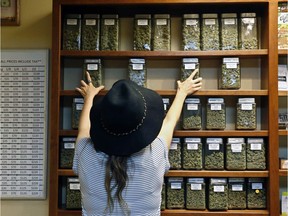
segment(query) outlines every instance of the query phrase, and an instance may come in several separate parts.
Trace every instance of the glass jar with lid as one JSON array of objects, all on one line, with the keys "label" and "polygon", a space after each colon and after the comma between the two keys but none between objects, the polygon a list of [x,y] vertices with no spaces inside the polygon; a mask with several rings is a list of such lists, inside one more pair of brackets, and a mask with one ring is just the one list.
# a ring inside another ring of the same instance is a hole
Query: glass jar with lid
[{"label": "glass jar with lid", "polygon": [[73,99],[72,108],[72,129],[78,129],[79,122],[81,113],[83,108],[84,103],[84,99],[82,98],[75,98]]},{"label": "glass jar with lid", "polygon": [[228,209],[246,209],[246,186],[245,179],[243,178],[229,178],[228,181]]},{"label": "glass jar with lid", "polygon": [[118,14],[103,14],[101,20],[101,30],[100,45],[101,50],[107,50],[118,51],[119,47],[119,18]]},{"label": "glass jar with lid", "polygon": [[239,59],[238,57],[235,57],[231,58],[223,58],[223,61],[220,73],[219,72],[218,81],[219,89],[239,89],[241,86],[241,75]]},{"label": "glass jar with lid", "polygon": [[182,167],[182,161],[181,163],[182,157],[182,147],[181,143],[180,138],[173,137],[172,140],[170,147],[169,154],[170,169],[181,169]]},{"label": "glass jar with lid", "polygon": [[228,188],[227,179],[225,178],[211,178],[209,184],[209,189],[208,206],[209,210],[228,210]]},{"label": "glass jar with lid", "polygon": [[204,178],[187,178],[186,187],[186,209],[195,210],[205,210],[206,208],[206,187],[205,183]]},{"label": "glass jar with lid", "polygon": [[246,144],[244,138],[229,138],[227,139],[226,150],[226,169],[229,170],[245,170],[246,168]]},{"label": "glass jar with lid", "polygon": [[153,45],[153,50],[156,51],[170,51],[171,41],[171,33],[170,14],[155,14],[153,18],[153,37],[152,41]]},{"label": "glass jar with lid", "polygon": [[266,206],[267,195],[266,191],[267,191],[266,187],[265,180],[264,178],[248,178],[247,195],[247,208],[250,209],[266,209],[267,204]]},{"label": "glass jar with lid", "polygon": [[208,98],[208,101],[206,109],[206,129],[225,129],[226,125],[226,111],[225,107],[224,98]]},{"label": "glass jar with lid", "polygon": [[84,60],[83,71],[83,80],[85,80],[87,81],[86,73],[87,71],[90,75],[92,84],[96,87],[98,87],[102,85],[104,85],[104,75],[102,69],[101,59],[86,59]]},{"label": "glass jar with lid", "polygon": [[132,58],[134,59],[129,59],[129,65],[128,69],[129,79],[134,82],[138,85],[144,87],[146,87],[147,83],[147,72],[145,63],[145,59],[140,59]]},{"label": "glass jar with lid", "polygon": [[202,110],[200,100],[199,98],[186,98],[184,104],[182,114],[182,128],[186,130],[193,129],[199,130],[202,126],[202,114],[201,116]]},{"label": "glass jar with lid", "polygon": [[82,40],[81,44],[82,50],[99,50],[100,40],[100,15],[98,14],[84,14],[82,20],[82,31],[81,40]]},{"label": "glass jar with lid", "polygon": [[74,137],[63,137],[61,142],[60,145],[60,168],[65,169],[72,169],[75,147],[76,138]]},{"label": "glass jar with lid", "polygon": [[256,107],[255,98],[238,98],[238,100],[236,112],[236,129],[256,129],[256,122],[257,124],[256,117]]},{"label": "glass jar with lid", "polygon": [[62,46],[63,50],[80,50],[81,46],[81,14],[66,14],[64,17],[63,27],[63,31]]},{"label": "glass jar with lid", "polygon": [[182,47],[184,51],[195,50],[200,50],[201,48],[200,34],[200,30],[201,26],[200,25],[200,21],[199,14],[184,14],[182,18]]},{"label": "glass jar with lid", "polygon": [[202,50],[219,50],[220,48],[220,32],[219,25],[218,14],[214,13],[210,13],[212,14],[202,14],[202,25],[201,32]]},{"label": "glass jar with lid", "polygon": [[66,208],[69,209],[81,209],[81,198],[80,183],[78,178],[72,177],[68,177],[67,180],[66,197]]},{"label": "glass jar with lid", "polygon": [[184,209],[185,207],[185,194],[184,179],[181,177],[168,177],[166,196],[167,196],[166,204],[168,209]]},{"label": "glass jar with lid", "polygon": [[240,29],[239,36],[240,34],[239,43],[239,48],[243,50],[248,49],[257,49],[259,48],[258,43],[258,30],[256,13],[241,13],[240,16]]},{"label": "glass jar with lid", "polygon": [[182,59],[181,72],[181,81],[185,81],[197,68],[198,70],[198,71],[193,78],[194,79],[198,79],[196,78],[200,77],[200,64],[198,58],[184,58]]},{"label": "glass jar with lid", "polygon": [[220,35],[221,49],[224,50],[234,50],[238,49],[238,27],[237,14],[235,13],[224,13],[222,14],[221,15],[221,22]]},{"label": "glass jar with lid", "polygon": [[265,170],[266,168],[266,146],[263,138],[248,138],[247,143],[247,151],[246,149],[247,155],[247,160],[246,158],[247,168],[249,170]]},{"label": "glass jar with lid", "polygon": [[133,36],[134,40],[133,41],[133,46],[134,50],[151,50],[152,30],[151,15],[149,14],[136,14],[134,18],[134,32]]},{"label": "glass jar with lid", "polygon": [[204,165],[205,169],[210,170],[224,170],[224,152],[223,139],[221,138],[208,138],[206,139],[205,150]]},{"label": "glass jar with lid", "polygon": [[201,138],[187,137],[185,138],[184,138],[182,155],[183,155],[182,163],[183,169],[199,170],[203,169],[203,145],[201,141]]}]

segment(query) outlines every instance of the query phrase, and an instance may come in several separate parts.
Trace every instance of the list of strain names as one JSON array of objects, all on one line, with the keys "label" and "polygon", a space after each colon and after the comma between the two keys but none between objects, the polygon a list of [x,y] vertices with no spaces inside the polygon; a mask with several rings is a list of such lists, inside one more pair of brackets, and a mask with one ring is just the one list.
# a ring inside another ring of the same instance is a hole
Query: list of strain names
[{"label": "list of strain names", "polygon": [[0,173],[1,199],[10,198],[45,198],[46,194],[46,179],[47,131],[47,89],[47,85],[46,81],[47,73],[47,50],[21,51],[17,52],[8,50],[2,54],[1,61],[0,91],[1,95],[0,110]]}]

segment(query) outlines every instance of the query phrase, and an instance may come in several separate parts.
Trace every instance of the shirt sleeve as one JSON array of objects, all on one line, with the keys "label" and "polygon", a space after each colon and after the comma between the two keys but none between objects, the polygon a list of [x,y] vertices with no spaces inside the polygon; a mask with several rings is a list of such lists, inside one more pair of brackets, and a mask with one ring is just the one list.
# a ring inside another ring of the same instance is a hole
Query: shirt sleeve
[{"label": "shirt sleeve", "polygon": [[169,157],[168,152],[169,152],[167,147],[167,143],[165,141],[162,137],[158,137],[158,138],[163,146],[164,150],[164,154],[165,166],[165,174],[169,171],[170,167]]},{"label": "shirt sleeve", "polygon": [[83,150],[87,143],[89,142],[90,138],[83,138],[79,140],[76,144],[76,146],[74,154],[73,163],[73,168],[72,166],[73,172],[76,174],[74,175],[78,175],[79,160],[80,154]]}]

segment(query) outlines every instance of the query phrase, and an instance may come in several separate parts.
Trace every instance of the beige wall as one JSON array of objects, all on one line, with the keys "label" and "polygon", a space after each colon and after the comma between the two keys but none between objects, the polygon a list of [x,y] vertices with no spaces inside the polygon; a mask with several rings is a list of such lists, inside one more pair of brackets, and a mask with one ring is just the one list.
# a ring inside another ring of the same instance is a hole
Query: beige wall
[{"label": "beige wall", "polygon": [[[20,26],[1,26],[1,49],[27,49],[31,48],[36,49],[38,48],[51,49],[52,33],[52,0],[20,0]],[[48,197],[44,200],[4,200],[0,201],[0,216],[48,216],[48,202],[49,204]],[[46,181],[49,182],[49,179]]]}]

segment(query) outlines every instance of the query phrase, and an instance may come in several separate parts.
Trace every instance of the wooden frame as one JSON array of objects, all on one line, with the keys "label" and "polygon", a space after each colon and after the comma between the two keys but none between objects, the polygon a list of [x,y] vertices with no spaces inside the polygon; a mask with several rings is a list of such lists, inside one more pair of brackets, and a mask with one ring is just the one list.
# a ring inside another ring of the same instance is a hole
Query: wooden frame
[{"label": "wooden frame", "polygon": [[1,0],[1,26],[19,26],[20,24],[20,0]]}]

